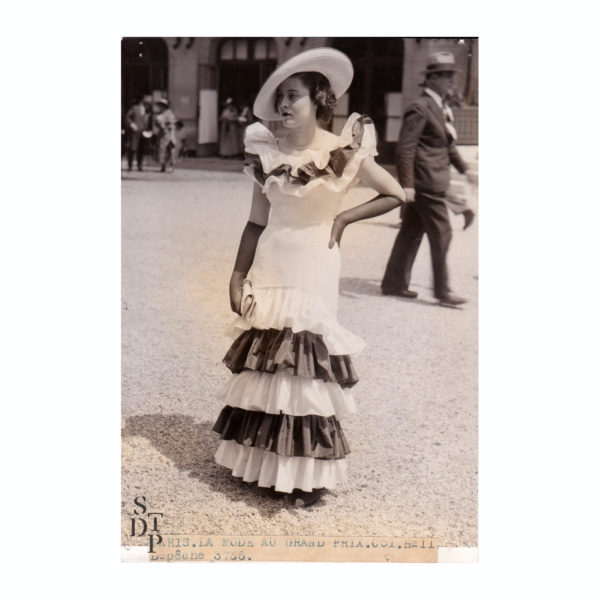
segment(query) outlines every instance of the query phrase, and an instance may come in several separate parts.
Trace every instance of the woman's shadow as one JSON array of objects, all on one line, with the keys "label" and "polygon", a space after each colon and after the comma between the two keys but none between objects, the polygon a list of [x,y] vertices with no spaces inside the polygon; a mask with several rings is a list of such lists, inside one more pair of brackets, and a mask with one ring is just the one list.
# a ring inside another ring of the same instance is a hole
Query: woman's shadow
[{"label": "woman's shadow", "polygon": [[267,497],[266,488],[259,488],[256,483],[245,483],[239,478],[232,477],[229,471],[213,462],[219,441],[219,436],[212,431],[212,424],[208,421],[197,422],[190,415],[176,414],[152,414],[127,417],[122,433],[123,437],[132,436],[141,436],[147,439],[159,452],[172,461],[180,471],[187,472],[189,477],[199,480],[207,484],[216,492],[223,493],[232,501],[241,501],[256,509],[265,517],[272,517],[285,507],[284,503]]}]

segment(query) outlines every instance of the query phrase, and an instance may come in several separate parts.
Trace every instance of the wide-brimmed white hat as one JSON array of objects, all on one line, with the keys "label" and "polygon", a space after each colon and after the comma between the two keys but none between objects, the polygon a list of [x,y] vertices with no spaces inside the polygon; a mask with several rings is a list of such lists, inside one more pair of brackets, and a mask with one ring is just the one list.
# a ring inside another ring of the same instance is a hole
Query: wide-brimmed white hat
[{"label": "wide-brimmed white hat", "polygon": [[275,98],[277,87],[287,78],[297,73],[304,72],[318,72],[324,75],[329,81],[336,98],[340,98],[347,90],[353,78],[353,67],[348,57],[340,51],[329,48],[315,48],[294,56],[278,67],[268,78],[259,92],[253,106],[253,112],[260,119],[272,121],[283,119],[275,109]]}]

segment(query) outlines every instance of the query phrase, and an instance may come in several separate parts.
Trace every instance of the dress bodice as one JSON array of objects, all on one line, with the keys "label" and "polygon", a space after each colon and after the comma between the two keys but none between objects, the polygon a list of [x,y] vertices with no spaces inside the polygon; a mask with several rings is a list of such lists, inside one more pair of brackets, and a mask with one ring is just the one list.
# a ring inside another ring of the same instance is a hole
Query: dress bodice
[{"label": "dress bodice", "polygon": [[319,128],[309,148],[296,152],[288,146],[284,139],[277,139],[263,124],[255,123],[246,129],[245,143],[247,159],[244,171],[258,183],[271,203],[269,226],[275,227],[300,228],[318,225],[330,225],[338,211],[343,197],[350,187],[356,183],[359,168],[365,156],[376,156],[376,136],[374,127],[370,118],[354,112],[348,119],[339,137]]}]

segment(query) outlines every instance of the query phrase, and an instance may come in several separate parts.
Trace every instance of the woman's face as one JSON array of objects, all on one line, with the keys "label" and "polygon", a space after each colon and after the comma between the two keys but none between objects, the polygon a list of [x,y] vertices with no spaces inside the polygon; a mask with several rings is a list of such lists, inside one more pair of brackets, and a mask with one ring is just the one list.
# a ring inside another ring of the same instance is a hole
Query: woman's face
[{"label": "woman's face", "polygon": [[298,77],[292,76],[281,83],[277,90],[276,95],[277,101],[276,106],[279,113],[283,118],[283,126],[290,128],[299,128],[316,120],[316,113],[317,107],[311,99],[309,90]]}]

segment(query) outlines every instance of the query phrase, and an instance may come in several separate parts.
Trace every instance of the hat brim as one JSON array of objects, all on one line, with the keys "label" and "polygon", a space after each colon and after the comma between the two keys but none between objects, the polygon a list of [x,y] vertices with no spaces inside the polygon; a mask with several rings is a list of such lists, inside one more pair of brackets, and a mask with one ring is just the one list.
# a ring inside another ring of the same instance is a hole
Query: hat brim
[{"label": "hat brim", "polygon": [[451,65],[440,65],[433,69],[424,70],[420,72],[421,75],[425,75],[445,72],[449,72],[456,73],[464,70]]},{"label": "hat brim", "polygon": [[288,78],[297,73],[304,72],[318,72],[324,75],[329,81],[336,98],[340,98],[347,90],[352,82],[353,74],[352,64],[346,55],[339,51],[329,48],[316,48],[301,53],[291,58],[276,69],[265,82],[254,101],[253,112],[258,118],[271,121],[282,120],[281,116],[275,109],[275,101],[276,91],[280,84]]}]

